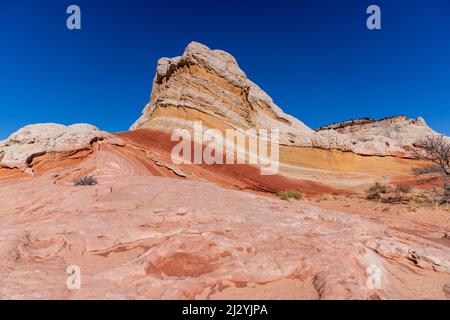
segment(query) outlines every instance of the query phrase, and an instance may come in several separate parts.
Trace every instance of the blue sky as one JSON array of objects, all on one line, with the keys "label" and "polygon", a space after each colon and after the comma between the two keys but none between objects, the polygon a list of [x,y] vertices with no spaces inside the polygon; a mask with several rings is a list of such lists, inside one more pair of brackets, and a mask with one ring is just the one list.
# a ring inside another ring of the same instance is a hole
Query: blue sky
[{"label": "blue sky", "polygon": [[[67,124],[86,122],[112,132],[127,130],[149,99],[156,63],[159,57],[180,55],[187,44],[193,40],[228,51],[235,56],[248,77],[261,86],[279,106],[311,127],[361,117],[378,118],[401,114],[412,117],[423,116],[435,130],[450,136],[450,0],[372,0],[249,1],[235,0],[220,1],[206,0],[201,1],[87,0],[32,0],[12,1],[0,0],[0,140],[27,123],[52,122]],[[82,13],[82,31],[69,31],[66,27],[66,7],[71,4],[80,5]],[[380,5],[382,12],[382,31],[369,31],[366,27],[366,8],[371,4]]]}]

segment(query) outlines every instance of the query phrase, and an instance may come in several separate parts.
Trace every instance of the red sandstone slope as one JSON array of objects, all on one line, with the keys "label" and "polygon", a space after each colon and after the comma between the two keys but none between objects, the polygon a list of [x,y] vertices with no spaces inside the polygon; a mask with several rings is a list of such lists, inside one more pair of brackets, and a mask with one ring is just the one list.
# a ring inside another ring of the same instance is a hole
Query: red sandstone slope
[{"label": "red sandstone slope", "polygon": [[[184,173],[186,178],[199,179],[208,181],[222,186],[244,190],[249,190],[274,193],[278,191],[289,190],[301,191],[309,195],[325,193],[331,193],[350,194],[351,192],[347,190],[334,188],[312,181],[301,179],[292,179],[280,175],[264,176],[260,174],[260,168],[255,166],[234,164],[228,165],[222,165],[218,164],[210,165],[203,164],[201,165],[183,165],[175,166],[181,170],[179,171]],[[177,142],[171,142],[169,134],[146,129],[140,129],[135,131],[120,133],[116,135],[131,145],[143,150],[147,150],[151,154],[153,153],[160,163],[171,164],[170,153]]]},{"label": "red sandstone slope", "polygon": [[[30,166],[37,177],[50,172],[55,178],[55,182],[62,182],[69,183],[75,179],[85,175],[93,174],[102,178],[110,176],[106,171],[113,161],[117,164],[118,171],[122,171],[131,176],[136,175],[148,175],[211,182],[215,184],[234,189],[273,193],[286,190],[294,190],[310,195],[325,193],[351,194],[351,191],[333,188],[316,182],[303,179],[292,179],[280,175],[264,176],[260,175],[260,168],[250,165],[174,165],[171,160],[171,151],[176,143],[171,141],[168,134],[145,129],[115,134],[122,143],[94,143],[91,150],[79,150],[68,152],[53,152],[33,157]],[[14,169],[3,168],[0,172],[0,179],[4,180],[19,177],[27,178],[26,174]]]}]

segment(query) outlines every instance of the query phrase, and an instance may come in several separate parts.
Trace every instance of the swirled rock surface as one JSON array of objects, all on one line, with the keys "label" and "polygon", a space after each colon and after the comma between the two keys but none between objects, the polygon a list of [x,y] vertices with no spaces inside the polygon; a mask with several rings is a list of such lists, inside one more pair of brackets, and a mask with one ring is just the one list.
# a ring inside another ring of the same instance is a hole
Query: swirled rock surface
[{"label": "swirled rock surface", "polygon": [[[141,129],[90,142],[89,149],[73,149],[35,155],[29,165],[35,176],[14,174],[15,168],[3,168],[0,173],[0,299],[343,299],[447,299],[450,280],[450,220],[447,212],[417,212],[417,218],[408,214],[384,216],[379,212],[367,210],[368,204],[350,192],[342,211],[319,208],[317,203],[283,201],[270,196],[270,192],[291,188],[306,191],[308,195],[345,192],[325,185],[279,176],[261,177],[256,169],[246,165],[234,166],[215,166],[175,165],[170,162],[171,143],[167,134]],[[90,186],[74,186],[73,179],[94,174],[99,184]],[[73,287],[73,270],[79,270],[80,287]],[[346,208],[354,204],[356,212],[344,212]]]}]

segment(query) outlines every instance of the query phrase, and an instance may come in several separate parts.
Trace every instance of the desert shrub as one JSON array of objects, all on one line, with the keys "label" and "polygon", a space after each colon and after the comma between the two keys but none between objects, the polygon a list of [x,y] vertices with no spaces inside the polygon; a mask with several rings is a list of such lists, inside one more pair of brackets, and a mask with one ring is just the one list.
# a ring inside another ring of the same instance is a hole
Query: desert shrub
[{"label": "desert shrub", "polygon": [[387,185],[386,185],[378,182],[373,185],[369,187],[366,191],[366,193],[367,199],[372,200],[378,200],[381,198],[381,194],[385,194],[390,192],[391,190],[391,188]]},{"label": "desert shrub", "polygon": [[431,136],[419,140],[414,143],[415,147],[415,155],[416,159],[429,161],[431,164],[427,166],[423,167],[413,168],[413,172],[417,175],[433,173],[437,173],[442,175],[447,178],[450,177],[450,143],[448,139],[443,136]]},{"label": "desert shrub", "polygon": [[77,186],[89,186],[98,184],[98,182],[94,176],[87,176],[74,180],[74,185]]},{"label": "desert shrub", "polygon": [[405,185],[398,185],[395,190],[397,194],[398,193],[410,193],[412,190],[413,189],[409,186]]},{"label": "desert shrub", "polygon": [[416,159],[423,160],[427,160],[430,164],[424,167],[413,168],[413,173],[417,175],[434,173],[442,176],[444,181],[441,189],[435,192],[433,196],[429,201],[433,203],[446,204],[450,203],[450,186],[448,182],[450,178],[450,140],[443,136],[434,136],[421,139],[415,142],[415,153]]},{"label": "desert shrub", "polygon": [[450,199],[444,188],[433,188],[435,189],[425,190],[419,193],[416,197],[417,200],[423,205],[429,207],[435,208],[435,209],[444,207],[450,203]]},{"label": "desert shrub", "polygon": [[446,184],[443,186],[444,192],[443,199],[448,205],[450,202],[450,184]]},{"label": "desert shrub", "polygon": [[284,191],[277,193],[277,195],[280,199],[285,200],[293,199],[298,200],[302,200],[304,197],[305,196],[301,193],[294,191]]},{"label": "desert shrub", "polygon": [[392,205],[399,204],[407,205],[411,212],[420,207],[426,207],[436,209],[445,209],[450,203],[450,191],[449,193],[450,188],[449,184],[443,187],[423,190],[419,189],[412,189],[411,187],[399,185],[394,189],[386,185],[380,183],[376,183],[366,190],[367,199],[374,200],[378,202]]},{"label": "desert shrub", "polygon": [[443,187],[445,196],[448,198],[450,197],[450,184],[445,184]]}]

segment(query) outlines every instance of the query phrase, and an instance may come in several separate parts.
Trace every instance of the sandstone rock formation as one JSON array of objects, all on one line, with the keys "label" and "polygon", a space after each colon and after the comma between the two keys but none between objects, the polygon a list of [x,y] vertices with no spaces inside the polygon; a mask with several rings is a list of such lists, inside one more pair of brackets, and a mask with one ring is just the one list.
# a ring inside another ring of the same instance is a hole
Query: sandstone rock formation
[{"label": "sandstone rock formation", "polygon": [[[394,134],[397,127],[382,130],[371,130],[366,136],[350,135],[333,129],[316,132],[297,119],[284,113],[263,90],[250,80],[240,68],[235,58],[222,50],[212,50],[201,44],[192,41],[187,47],[183,55],[175,58],[163,58],[159,60],[153,84],[151,99],[144,109],[140,118],[132,125],[131,129],[148,128],[170,132],[177,128],[192,128],[192,121],[202,121],[206,127],[223,130],[229,128],[245,130],[249,128],[264,129],[280,129],[281,143],[289,146],[312,147],[350,151],[364,155],[392,155],[404,153],[403,144],[410,143],[415,134],[421,135],[434,132],[430,130],[413,130],[416,128],[405,129],[405,133]],[[391,133],[386,135],[386,130]]]},{"label": "sandstone rock formation", "polygon": [[[159,60],[151,100],[131,131],[112,135],[85,124],[69,126],[46,124],[27,126],[0,143],[0,299],[410,299],[448,299],[450,283],[450,218],[447,211],[439,210],[383,214],[376,203],[372,210],[360,195],[365,184],[377,181],[415,181],[409,170],[418,163],[411,159],[384,155],[403,155],[404,148],[416,136],[434,134],[424,123],[403,118],[335,125],[316,132],[291,116],[284,114],[262,90],[249,80],[229,54],[192,42],[181,57]],[[171,160],[171,151],[176,143],[169,138],[171,130],[190,126],[195,120],[202,120],[206,127],[221,129],[279,128],[282,134],[280,175],[261,176],[257,167],[248,164],[230,165],[176,165]],[[306,193],[307,200],[296,202],[281,201],[270,194],[286,189]],[[331,200],[329,208],[319,208],[319,203],[311,197],[322,194],[342,196],[344,203],[338,211]],[[73,290],[67,286],[67,266],[79,266],[81,273],[81,289]],[[93,186],[74,186],[74,179],[93,174],[100,184]]]},{"label": "sandstone rock formation", "polygon": [[313,131],[298,120],[282,112],[280,108],[273,103],[272,99],[255,84],[250,81],[239,67],[235,59],[226,52],[218,50],[212,50],[201,44],[193,42],[187,47],[183,56],[170,59],[162,58],[158,63],[151,100],[144,110],[142,115],[131,128],[132,130],[140,128],[148,128],[168,130],[183,127],[190,127],[191,121],[202,120],[211,125],[217,125],[218,129],[233,127],[238,127],[244,130],[251,128],[278,128],[284,132],[283,140],[288,143],[286,139],[289,134],[300,143],[307,143]]},{"label": "sandstone rock formation", "polygon": [[[368,217],[322,209],[302,203],[284,201],[251,193],[226,189],[206,182],[158,177],[153,174],[154,167],[147,166],[129,149],[104,144],[93,153],[73,164],[51,168],[37,177],[26,177],[10,181],[0,181],[0,299],[307,299],[445,299],[450,278],[449,219],[441,219],[438,226],[393,218],[381,220],[376,216]],[[83,170],[93,170],[100,183],[96,186],[74,187],[71,178]],[[67,266],[77,265],[81,272],[81,289],[73,290],[67,286]]]},{"label": "sandstone rock formation", "polygon": [[[155,148],[154,142],[151,147],[143,140],[152,141],[152,132],[169,133],[178,128],[191,128],[193,121],[201,120],[205,128],[227,129],[234,128],[245,130],[251,128],[277,128],[281,131],[280,174],[290,179],[300,180],[314,186],[314,190],[324,190],[323,185],[339,189],[354,189],[358,191],[375,181],[386,181],[410,174],[410,168],[418,164],[404,159],[408,155],[405,149],[416,137],[435,133],[420,120],[414,121],[403,118],[395,118],[382,121],[359,121],[350,126],[346,124],[323,127],[317,133],[298,120],[284,113],[265,92],[247,78],[232,56],[220,50],[211,50],[205,46],[194,42],[187,47],[183,56],[170,59],[164,58],[159,61],[151,98],[142,115],[132,128],[140,132],[126,142],[134,148]],[[67,127],[51,124],[27,127],[14,134],[7,140],[0,143],[0,167],[15,168],[33,174],[33,159],[42,154],[64,157],[65,152],[78,153],[83,150],[92,150],[92,141],[119,139],[88,125],[78,125]],[[216,174],[207,178],[224,186],[242,187],[252,185],[252,188],[274,191],[284,186],[292,186],[298,183],[282,181],[274,188],[274,182],[261,182],[258,176],[252,173],[244,181],[230,183],[230,177],[217,179]],[[162,150],[158,150],[156,156],[147,152],[146,160],[153,158],[152,164],[183,176],[198,177],[199,173],[193,173],[192,168],[181,168],[170,164],[169,143]],[[361,155],[397,155],[403,158],[360,157]],[[237,170],[222,170],[232,176],[239,176]],[[165,158],[163,166],[159,165],[161,158]],[[135,138],[142,140],[136,144]],[[210,170],[204,167],[200,170]]]},{"label": "sandstone rock formation", "polygon": [[88,124],[75,124],[70,126],[48,123],[50,124],[43,124],[29,125],[12,134],[8,139],[0,142],[0,167],[17,168],[24,171],[28,168],[34,157],[43,155],[49,153],[71,152],[90,148],[93,142],[104,139],[107,134]]},{"label": "sandstone rock formation", "polygon": [[400,146],[412,146],[419,138],[423,138],[429,136],[438,135],[438,133],[431,129],[426,123],[424,119],[420,117],[416,119],[410,119],[405,116],[396,116],[379,120],[367,119],[360,119],[338,123],[327,126],[320,127],[315,131],[320,132],[326,130],[333,130],[346,135],[358,141],[369,141],[378,136],[384,137],[393,141]]}]

